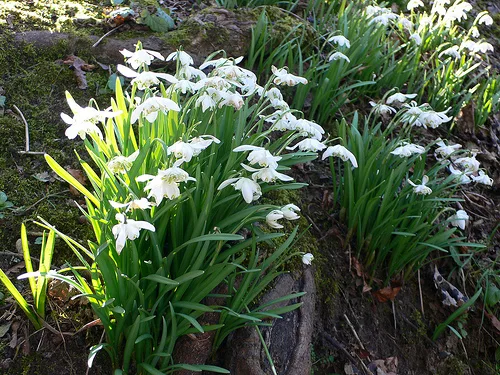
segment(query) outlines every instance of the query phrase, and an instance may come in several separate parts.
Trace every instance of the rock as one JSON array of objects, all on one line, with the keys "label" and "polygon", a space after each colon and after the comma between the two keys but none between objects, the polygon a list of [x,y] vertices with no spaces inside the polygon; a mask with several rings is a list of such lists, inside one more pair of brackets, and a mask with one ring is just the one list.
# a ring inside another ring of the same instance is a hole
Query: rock
[{"label": "rock", "polygon": [[[262,298],[261,303],[265,303],[285,295],[304,290],[307,294],[301,298],[302,306],[298,309],[283,315],[283,319],[275,319],[271,327],[261,327],[260,329],[273,360],[277,373],[287,375],[301,375],[310,373],[311,368],[310,347],[312,336],[315,311],[315,287],[311,267],[307,267],[297,280],[289,274],[284,274],[278,278],[273,289]],[[254,327],[246,327],[235,332],[228,341],[225,367],[235,374],[242,375],[262,375],[272,373],[269,363],[263,349],[262,344]],[[288,302],[273,305],[272,308],[282,307],[288,304],[297,303],[297,301],[286,301]]]}]

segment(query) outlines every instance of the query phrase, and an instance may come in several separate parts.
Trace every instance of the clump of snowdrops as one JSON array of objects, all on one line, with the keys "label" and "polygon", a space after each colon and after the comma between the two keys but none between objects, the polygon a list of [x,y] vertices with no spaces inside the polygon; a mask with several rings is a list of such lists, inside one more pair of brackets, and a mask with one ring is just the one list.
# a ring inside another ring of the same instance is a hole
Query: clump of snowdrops
[{"label": "clump of snowdrops", "polygon": [[[278,87],[308,83],[304,78],[292,74],[285,68],[273,68],[271,80],[263,87],[259,86],[253,73],[238,66],[240,59],[211,56],[197,69],[190,55],[180,50],[165,58],[175,61],[177,66],[175,75],[150,71],[148,67],[153,59],[166,59],[157,52],[144,50],[139,42],[136,51],[122,51],[129,66],[119,65],[117,71],[131,80],[129,89],[123,91],[120,81],[116,80],[116,95],[108,109],[100,110],[93,101],[89,107],[79,106],[67,92],[67,100],[72,114],[60,114],[67,126],[66,136],[83,140],[91,162],[79,160],[92,186],[88,190],[47,155],[46,160],[57,173],[85,196],[85,205],[82,210],[93,227],[95,238],[85,246],[65,235],[43,220],[40,224],[63,238],[80,259],[81,265],[58,271],[28,273],[25,277],[52,277],[68,282],[81,292],[81,297],[89,300],[104,328],[107,340],[91,349],[89,366],[98,351],[104,349],[109,353],[117,374],[131,373],[132,369],[141,374],[170,373],[178,369],[205,370],[223,373],[228,371],[214,366],[176,363],[174,353],[177,339],[189,334],[214,331],[213,346],[214,352],[229,333],[245,325],[260,326],[264,319],[273,318],[298,307],[300,302],[276,309],[273,301],[259,307],[257,298],[282,270],[284,263],[292,257],[301,257],[305,265],[311,264],[312,255],[293,252],[297,228],[277,247],[272,240],[283,235],[272,230],[282,228],[282,221],[299,219],[300,208],[293,202],[281,207],[259,203],[260,197],[271,190],[300,188],[305,185],[294,181],[288,172],[293,165],[316,159],[316,151],[325,149],[323,128],[288,107]],[[208,323],[205,313],[217,313],[218,323]],[[278,302],[300,297],[303,292],[279,298]]]},{"label": "clump of snowdrops", "polygon": [[[347,244],[352,237],[356,239],[357,247],[356,256],[362,263],[371,278],[381,277],[386,285],[394,277],[409,277],[423,265],[431,253],[437,251],[448,255],[458,246],[463,245],[466,237],[456,232],[464,232],[471,218],[461,207],[460,200],[454,197],[462,185],[470,183],[492,185],[492,180],[481,167],[474,152],[461,149],[461,145],[448,142],[439,138],[430,144],[423,146],[411,142],[412,130],[417,127],[427,127],[433,129],[452,121],[452,116],[447,116],[446,111],[437,112],[427,103],[420,105],[412,100],[416,95],[396,92],[386,96],[380,103],[371,102],[372,112],[363,124],[356,113],[350,127],[343,121],[339,126],[339,135],[351,152],[356,164],[348,163],[336,166],[331,162],[332,175],[334,179],[334,201],[340,203],[341,217],[349,227]],[[466,243],[470,247],[485,247],[480,244]],[[380,117],[387,123],[384,129]],[[341,169],[343,176],[339,177]]]}]

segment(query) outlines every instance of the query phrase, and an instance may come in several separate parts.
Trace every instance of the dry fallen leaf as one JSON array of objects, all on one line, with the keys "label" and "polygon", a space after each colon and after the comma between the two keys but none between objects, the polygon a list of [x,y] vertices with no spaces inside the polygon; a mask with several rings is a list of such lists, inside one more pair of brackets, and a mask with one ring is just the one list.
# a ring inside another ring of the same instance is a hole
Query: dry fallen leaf
[{"label": "dry fallen leaf", "polygon": [[[85,185],[86,181],[86,177],[82,171],[80,170],[70,168],[66,168],[67,172],[71,174],[77,181],[83,185]],[[80,192],[70,185],[69,189],[71,194],[75,196],[79,196]]]},{"label": "dry fallen leaf", "polygon": [[493,326],[496,328],[498,334],[499,332],[500,334],[500,321],[496,316],[492,315],[485,311],[485,315],[489,318]]},{"label": "dry fallen leaf", "polygon": [[86,78],[85,72],[91,71],[95,69],[95,65],[89,64],[82,59],[74,55],[71,55],[66,57],[63,61],[63,63],[69,65],[74,70],[78,85],[79,89],[86,89],[88,86]]},{"label": "dry fallen leaf", "polygon": [[389,286],[384,288],[383,288],[373,292],[373,294],[378,301],[382,303],[386,302],[389,300],[393,301],[401,289],[401,286]]}]

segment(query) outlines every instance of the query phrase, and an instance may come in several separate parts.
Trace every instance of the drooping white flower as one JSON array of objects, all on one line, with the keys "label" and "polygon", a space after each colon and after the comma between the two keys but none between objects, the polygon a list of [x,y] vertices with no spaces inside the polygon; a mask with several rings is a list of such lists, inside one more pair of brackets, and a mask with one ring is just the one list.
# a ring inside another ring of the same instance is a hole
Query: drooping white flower
[{"label": "drooping white flower", "polygon": [[290,124],[290,129],[295,130],[304,136],[307,136],[316,140],[320,141],[322,137],[325,132],[323,128],[318,124],[312,121],[305,119],[299,119],[294,122]]},{"label": "drooping white flower", "polygon": [[427,186],[426,185],[429,181],[429,180],[428,176],[424,175],[422,179],[422,183],[418,185],[414,183],[409,179],[407,180],[409,184],[413,186],[413,191],[417,194],[423,195],[427,195],[432,193],[432,190]]},{"label": "drooping white flower", "polygon": [[444,111],[438,112],[431,110],[425,111],[420,114],[418,121],[415,125],[418,126],[417,123],[422,125],[424,128],[429,127],[433,129],[437,128],[443,123],[451,121],[454,117],[446,116],[446,112],[451,108]]},{"label": "drooping white flower", "polygon": [[195,103],[197,107],[201,106],[202,108],[202,112],[206,112],[206,110],[216,108],[218,102],[214,99],[214,95],[208,90],[215,90],[213,89],[208,89],[200,95],[197,99]]},{"label": "drooping white flower", "polygon": [[454,166],[450,164],[448,167],[449,170],[451,174],[455,176],[455,177],[458,181],[459,184],[468,184],[472,182],[471,178],[468,176],[466,172],[460,170],[455,168]]},{"label": "drooping white flower", "polygon": [[345,161],[349,160],[353,166],[353,167],[357,168],[358,164],[356,159],[353,153],[348,150],[348,149],[341,145],[337,145],[333,146],[329,146],[323,154],[322,159],[323,160],[327,158],[328,157],[333,156],[338,157]]},{"label": "drooping white flower", "polygon": [[190,80],[197,79],[201,80],[206,78],[206,74],[204,72],[189,65],[182,65],[178,72],[177,73],[177,77],[180,79]]},{"label": "drooping white flower", "polygon": [[463,146],[459,144],[449,145],[445,145],[444,141],[439,138],[436,143],[439,147],[435,150],[435,153],[440,155],[441,157],[446,158],[453,154],[455,152]]},{"label": "drooping white flower", "polygon": [[195,90],[199,90],[203,88],[207,88],[214,89],[220,91],[226,91],[231,88],[231,83],[227,80],[224,78],[216,76],[210,76],[212,77],[208,77],[200,79],[195,85]]},{"label": "drooping white flower", "polygon": [[348,62],[349,64],[350,60],[345,54],[344,54],[340,52],[335,52],[330,56],[328,60],[329,62],[338,60],[342,59]]},{"label": "drooping white flower", "polygon": [[471,177],[474,182],[483,184],[488,186],[492,186],[493,184],[493,179],[487,175],[484,171],[480,170],[478,176],[471,175]]},{"label": "drooping white flower", "polygon": [[368,102],[373,108],[374,113],[378,115],[389,115],[392,113],[397,113],[396,109],[388,105],[381,103],[376,103],[372,101]]},{"label": "drooping white flower", "polygon": [[239,110],[243,107],[244,103],[244,101],[241,95],[237,92],[232,92],[222,91],[220,92],[222,99],[219,103],[219,108],[220,108],[225,105],[230,106],[237,110]]},{"label": "drooping white flower", "polygon": [[139,237],[140,231],[141,229],[145,229],[150,231],[155,232],[155,227],[151,223],[144,221],[137,221],[127,218],[124,214],[118,213],[115,216],[115,218],[119,223],[112,227],[112,232],[116,240],[116,250],[119,255],[124,248],[127,239],[134,240]]},{"label": "drooping white flower", "polygon": [[[175,165],[179,166],[183,162],[190,162],[192,158],[198,156],[202,151],[208,147],[213,143],[221,143],[217,138],[212,136],[202,135],[187,142],[179,141],[176,142],[172,145],[167,148],[167,155],[173,154],[176,158],[181,160]],[[208,138],[210,139],[204,139],[204,137]]]},{"label": "drooping white flower", "polygon": [[480,162],[476,159],[476,155],[475,153],[470,157],[463,157],[456,160],[455,161],[456,164],[461,166],[461,167],[465,168],[465,173],[471,173],[478,172],[480,167]]},{"label": "drooping white flower", "polygon": [[283,218],[284,216],[283,212],[279,210],[273,210],[267,214],[266,217],[266,221],[269,226],[274,229],[278,229],[283,228],[283,225],[279,224],[277,221]]},{"label": "drooping white flower", "polygon": [[407,99],[411,99],[415,98],[418,94],[408,94],[397,93],[390,95],[386,100],[386,104],[389,105],[395,104],[396,105],[400,105],[405,102],[406,102]]},{"label": "drooping white flower", "polygon": [[133,84],[137,84],[137,88],[140,90],[144,90],[149,87],[158,85],[160,82],[160,78],[170,83],[175,83],[179,80],[173,76],[169,74],[163,73],[155,73],[150,71],[146,71],[139,73],[123,65],[117,65],[117,70],[123,75],[128,78],[133,78],[131,82]]},{"label": "drooping white flower", "polygon": [[143,191],[149,190],[148,198],[154,197],[157,205],[159,205],[165,196],[166,197],[171,200],[180,196],[180,190],[178,186],[179,182],[196,181],[196,178],[190,177],[188,173],[180,168],[175,166],[164,170],[158,170],[158,174],[155,176],[146,174],[135,178],[139,182],[143,182],[148,181]]},{"label": "drooping white flower", "polygon": [[126,62],[131,65],[132,68],[136,70],[144,64],[149,66],[154,59],[156,58],[162,61],[166,59],[158,52],[145,49],[141,49],[134,52],[129,51],[124,49],[119,52],[126,58]]},{"label": "drooping white flower", "polygon": [[115,112],[111,112],[110,110],[100,111],[92,107],[80,107],[72,97],[70,93],[66,91],[66,96],[68,104],[74,115],[72,118],[64,113],[61,113],[61,117],[64,122],[70,125],[65,131],[65,135],[70,139],[75,139],[79,135],[81,139],[85,139],[86,134],[97,134],[102,140],[102,132],[96,124],[100,122],[103,123],[108,118],[112,118],[122,113],[121,111]]},{"label": "drooping white flower", "polygon": [[385,13],[381,14],[372,18],[369,23],[377,23],[386,26],[389,24],[389,21],[393,20],[398,18],[398,15],[393,13]]},{"label": "drooping white flower", "polygon": [[410,0],[407,5],[407,9],[410,11],[411,11],[416,8],[425,6],[423,5],[425,4],[421,1],[423,0]]},{"label": "drooping white flower", "polygon": [[118,209],[122,208],[126,208],[126,212],[127,211],[135,209],[139,209],[142,210],[149,209],[155,204],[151,202],[149,202],[146,198],[142,198],[137,200],[133,200],[129,202],[125,203],[120,203],[113,201],[110,200],[109,202],[113,208]]},{"label": "drooping white flower", "polygon": [[120,155],[114,157],[106,164],[112,173],[118,173],[125,174],[132,167],[133,163],[136,159],[139,154],[139,149],[127,157]]},{"label": "drooping white flower", "polygon": [[301,217],[295,212],[299,212],[301,211],[299,207],[294,204],[288,204],[280,208],[281,213],[282,211],[283,216],[285,219],[290,221],[299,219]]},{"label": "drooping white flower", "polygon": [[221,190],[227,186],[232,185],[235,190],[241,191],[243,198],[245,202],[250,203],[255,200],[259,199],[262,195],[261,188],[259,184],[253,180],[248,178],[242,177],[237,178],[232,178],[222,182],[218,189]]},{"label": "drooping white flower", "polygon": [[399,25],[410,32],[413,28],[414,25],[413,24],[409,19],[403,16],[400,16],[398,22]]},{"label": "drooping white flower", "polygon": [[307,265],[311,265],[313,260],[314,260],[314,256],[310,253],[307,253],[302,256],[302,260],[303,264]]},{"label": "drooping white flower", "polygon": [[180,50],[176,50],[178,51],[173,52],[167,56],[166,61],[180,61],[178,62],[182,65],[180,66],[186,66],[193,65],[194,63],[193,59],[189,54],[184,51]]},{"label": "drooping white flower", "polygon": [[165,114],[171,110],[176,112],[180,111],[180,107],[172,100],[167,98],[154,96],[147,99],[133,110],[131,117],[131,124],[134,124],[139,118],[142,114],[150,123],[153,123],[157,118],[160,111]]},{"label": "drooping white flower", "polygon": [[213,66],[216,68],[223,66],[233,66],[239,64],[243,59],[242,55],[239,57],[234,59],[232,58],[221,58],[209,60],[205,61],[199,68],[201,69],[205,69],[206,67]]},{"label": "drooping white flower", "polygon": [[461,55],[459,51],[459,47],[455,45],[441,52],[438,56],[441,57],[444,55],[449,56],[455,59],[459,60],[461,57]]},{"label": "drooping white flower", "polygon": [[[297,118],[288,110],[280,110],[282,109],[276,111],[272,114],[270,116],[266,117],[264,121],[267,122],[272,123],[271,130],[280,131],[295,130],[296,128]],[[321,133],[320,138],[321,140]]]},{"label": "drooping white flower", "polygon": [[345,36],[341,35],[337,35],[330,38],[327,40],[330,42],[336,43],[338,45],[342,47],[344,46],[348,48],[350,48],[350,42]]},{"label": "drooping white flower", "polygon": [[419,46],[422,44],[422,39],[418,33],[414,33],[410,35],[409,39],[415,42],[416,45]]},{"label": "drooping white flower", "polygon": [[421,108],[424,108],[424,106],[418,106],[418,105],[415,101],[411,101],[408,105],[408,103],[403,104],[404,111],[403,116],[402,115],[401,119],[403,122],[408,123],[413,126],[422,126],[422,124],[419,119],[420,119],[420,115],[425,111]]},{"label": "drooping white flower", "polygon": [[268,167],[276,169],[278,166],[278,162],[283,158],[280,156],[276,156],[272,155],[269,151],[262,147],[251,145],[241,145],[232,150],[235,152],[240,152],[251,151],[248,156],[247,159],[250,164],[257,164],[262,167]]},{"label": "drooping white flower", "polygon": [[241,164],[243,168],[250,172],[254,172],[252,175],[253,180],[256,181],[260,179],[264,182],[269,183],[277,181],[275,180],[287,181],[291,181],[294,179],[289,176],[279,172],[275,169],[271,167],[265,167],[261,169],[257,169],[246,165],[245,164]]},{"label": "drooping white flower", "polygon": [[180,93],[185,94],[188,92],[193,93],[196,91],[195,87],[195,83],[185,79],[182,79],[172,85],[171,87],[176,90],[182,92]]},{"label": "drooping white flower", "polygon": [[459,210],[455,212],[457,213],[453,215],[448,219],[448,220],[452,226],[458,227],[462,230],[465,230],[466,225],[469,219],[469,217],[465,210]]},{"label": "drooping white flower", "polygon": [[274,87],[271,88],[265,92],[265,96],[270,100],[272,106],[275,107],[281,107],[283,102],[283,96],[281,92],[278,88]]},{"label": "drooping white flower", "polygon": [[479,24],[483,24],[487,26],[489,26],[493,24],[493,18],[486,12],[481,13],[483,14],[478,15],[479,20],[478,18],[477,23]]},{"label": "drooping white flower", "polygon": [[307,138],[299,142],[292,147],[287,147],[288,150],[293,150],[297,148],[298,147],[300,151],[308,151],[315,152],[320,151],[326,148],[328,146],[326,146],[321,142],[316,139],[312,138]]},{"label": "drooping white flower", "polygon": [[413,155],[414,154],[421,154],[425,152],[425,148],[421,146],[415,144],[404,142],[402,142],[402,145],[398,147],[391,152],[391,154],[396,155],[402,158],[405,157],[409,157]]},{"label": "drooping white flower", "polygon": [[306,78],[305,78],[288,73],[288,71],[287,67],[281,68],[279,69],[274,66],[272,66],[272,72],[275,76],[273,82],[278,85],[283,84],[290,86],[294,86],[300,83],[301,84],[307,84],[308,82]]},{"label": "drooping white flower", "polygon": [[476,45],[474,51],[475,52],[487,53],[488,52],[494,52],[494,50],[493,46],[489,43],[484,41],[482,42],[476,43]]}]

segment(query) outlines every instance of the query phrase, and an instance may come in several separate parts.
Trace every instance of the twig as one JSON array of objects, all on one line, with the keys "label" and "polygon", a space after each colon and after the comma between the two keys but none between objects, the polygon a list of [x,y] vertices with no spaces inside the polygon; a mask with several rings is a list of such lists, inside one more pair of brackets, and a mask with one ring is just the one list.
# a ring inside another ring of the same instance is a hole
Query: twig
[{"label": "twig", "polygon": [[20,110],[16,105],[13,105],[13,108],[17,111],[21,118],[25,126],[25,136],[26,140],[25,147],[25,152],[29,152],[29,127],[27,122],[23,114]]},{"label": "twig", "polygon": [[322,232],[316,224],[311,218],[309,215],[305,214],[304,215],[318,232],[320,235]]},{"label": "twig", "polygon": [[[23,258],[24,256],[23,254],[7,251],[3,252],[0,252],[0,256],[12,256],[20,258]],[[35,261],[39,262],[41,261],[37,258],[31,257],[31,260],[35,260]]]},{"label": "twig", "polygon": [[106,33],[100,38],[92,45],[93,48],[97,47],[104,38],[110,35],[116,31],[124,25],[125,24],[122,24],[112,29]]},{"label": "twig", "polygon": [[[344,317],[352,331],[360,346],[364,351],[367,351],[359,337],[354,327],[350,321],[346,314],[344,314]],[[371,361],[369,354],[368,356],[368,360]]]},{"label": "twig", "polygon": [[424,318],[425,318],[424,308],[423,301],[423,297],[422,293],[421,282],[420,270],[419,268],[417,272],[418,280],[419,291],[420,299],[420,305],[423,319]]},{"label": "twig", "polygon": [[[356,360],[347,350],[344,345],[339,342],[334,338],[327,333],[323,331],[323,335],[327,341],[331,344],[336,348],[342,351],[353,365],[357,365],[357,361]],[[362,361],[360,360],[364,368],[366,369],[366,367]]]},{"label": "twig", "polygon": [[394,323],[394,328],[395,338],[397,335],[397,326],[396,313],[395,308],[394,299],[391,300],[392,308]]},{"label": "twig", "polygon": [[45,196],[41,198],[33,204],[21,210],[21,208],[15,211],[17,211],[21,212],[23,214],[30,210],[31,209],[44,200],[54,196],[62,195],[70,191],[69,189],[63,191],[46,195]]},{"label": "twig", "polygon": [[41,155],[45,155],[45,152],[40,152],[30,151],[30,147],[29,145],[30,141],[29,134],[29,127],[27,122],[23,114],[19,108],[15,105],[13,105],[13,108],[17,111],[21,118],[25,126],[25,139],[26,137],[25,146],[25,150],[23,151],[18,151],[19,154]]}]

